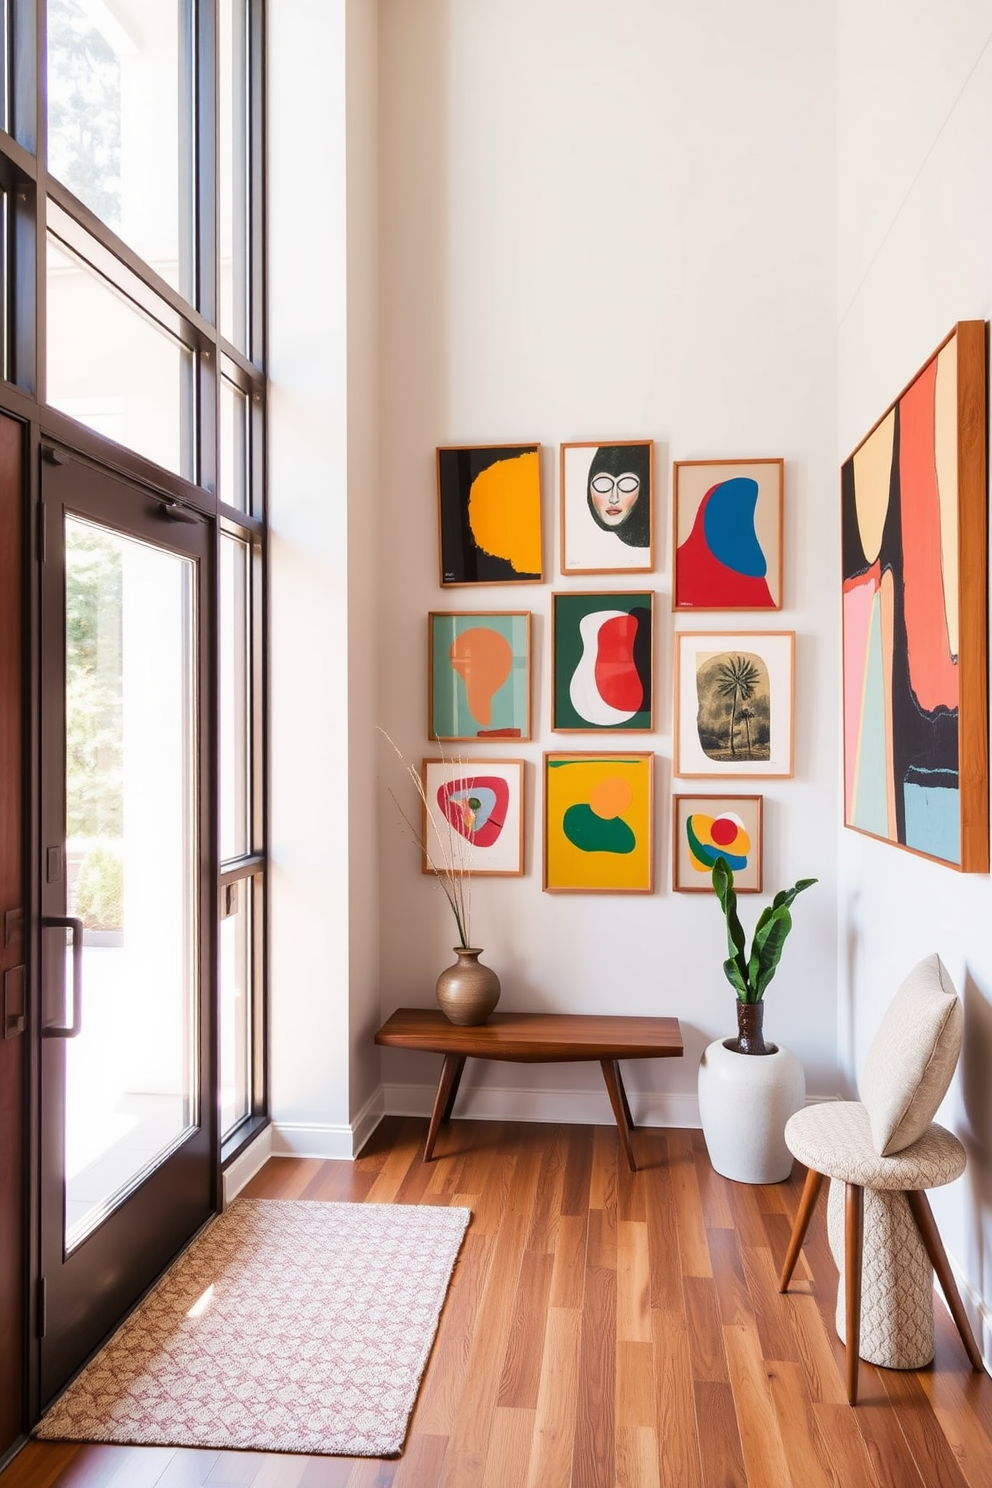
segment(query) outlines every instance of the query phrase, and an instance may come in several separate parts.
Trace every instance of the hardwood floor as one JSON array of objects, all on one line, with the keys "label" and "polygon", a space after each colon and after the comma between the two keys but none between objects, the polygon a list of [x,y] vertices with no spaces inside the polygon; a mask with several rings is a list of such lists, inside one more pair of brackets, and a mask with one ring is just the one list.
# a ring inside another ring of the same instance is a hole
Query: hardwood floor
[{"label": "hardwood floor", "polygon": [[859,1405],[845,1404],[843,1351],[832,1324],[837,1275],[827,1245],[821,1204],[788,1297],[777,1292],[777,1280],[804,1174],[799,1168],[788,1183],[754,1188],[714,1176],[699,1131],[640,1129],[633,1136],[641,1171],[629,1173],[614,1128],[457,1121],[442,1133],[435,1162],[420,1162],[426,1122],[388,1118],[356,1163],[273,1159],[245,1191],[257,1197],[469,1205],[473,1213],[401,1458],[388,1461],[227,1452],[30,1443],[0,1477],[0,1488],[437,1488],[726,1488],[992,1488],[992,1379],[972,1373],[948,1315],[937,1305],[938,1359],[921,1372],[884,1371],[862,1363]]}]

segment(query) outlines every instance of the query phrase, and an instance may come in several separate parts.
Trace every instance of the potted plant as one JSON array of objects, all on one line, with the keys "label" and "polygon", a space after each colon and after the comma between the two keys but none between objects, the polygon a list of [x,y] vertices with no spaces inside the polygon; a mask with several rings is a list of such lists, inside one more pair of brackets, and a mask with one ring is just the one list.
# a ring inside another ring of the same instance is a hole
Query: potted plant
[{"label": "potted plant", "polygon": [[746,938],[738,913],[733,871],[722,856],[717,858],[712,870],[713,887],[725,916],[729,955],[723,964],[724,973],[737,994],[738,1039],[732,1043],[736,1052],[752,1055],[767,1055],[775,1049],[765,1044],[762,1031],[765,990],[775,974],[788,936],[792,928],[791,906],[797,895],[817,882],[815,878],[797,880],[791,889],[779,891],[758,917],[753,936],[750,953],[746,953]]},{"label": "potted plant", "polygon": [[805,1077],[801,1063],[791,1051],[763,1040],[764,991],[776,973],[792,924],[791,907],[797,896],[817,880],[801,878],[791,889],[780,891],[758,917],[749,948],[738,913],[733,871],[721,856],[712,867],[712,883],[726,922],[728,956],[722,968],[737,997],[738,1037],[711,1042],[700,1060],[698,1087],[700,1119],[713,1168],[724,1176],[741,1182],[770,1183],[788,1178],[793,1160],[784,1141],[785,1122],[805,1102]]}]

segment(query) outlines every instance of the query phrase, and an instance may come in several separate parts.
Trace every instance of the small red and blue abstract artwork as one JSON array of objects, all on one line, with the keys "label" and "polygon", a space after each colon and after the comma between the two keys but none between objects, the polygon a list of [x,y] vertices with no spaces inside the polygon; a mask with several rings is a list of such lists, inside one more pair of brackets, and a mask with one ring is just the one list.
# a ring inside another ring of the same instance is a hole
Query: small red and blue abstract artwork
[{"label": "small red and blue abstract artwork", "polygon": [[673,584],[673,609],[770,610],[781,608],[781,543],[783,460],[676,462],[674,480],[675,562]]}]

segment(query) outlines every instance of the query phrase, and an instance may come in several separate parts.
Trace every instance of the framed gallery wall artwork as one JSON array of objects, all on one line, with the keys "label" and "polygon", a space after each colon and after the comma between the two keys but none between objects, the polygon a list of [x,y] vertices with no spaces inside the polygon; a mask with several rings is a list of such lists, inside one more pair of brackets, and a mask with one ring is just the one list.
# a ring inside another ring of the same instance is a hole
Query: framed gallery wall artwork
[{"label": "framed gallery wall artwork", "polygon": [[457,741],[530,738],[530,611],[505,612],[432,612],[428,617],[428,734],[431,739]]},{"label": "framed gallery wall artwork", "polygon": [[653,442],[646,440],[623,441],[566,443],[560,446],[559,490],[560,512],[560,570],[562,574],[637,573],[654,571],[653,521]]},{"label": "framed gallery wall artwork", "polygon": [[425,792],[422,872],[433,873],[427,856],[441,872],[450,865],[455,872],[519,877],[523,872],[523,760],[487,760],[480,762],[424,759],[421,777]]},{"label": "framed gallery wall artwork", "polygon": [[596,731],[649,732],[653,726],[653,592],[610,592],[554,593],[552,597],[552,728],[561,731],[584,732]]},{"label": "framed gallery wall artwork", "polygon": [[540,444],[437,448],[437,476],[441,586],[541,581],[543,577],[541,522]]},{"label": "framed gallery wall artwork", "polygon": [[685,777],[752,776],[787,778],[793,774],[794,709],[793,705],[795,632],[680,632],[675,637],[675,774]]},{"label": "framed gallery wall artwork", "polygon": [[676,462],[673,471],[673,610],[776,610],[782,607],[782,535],[784,460],[780,459],[689,461]]},{"label": "framed gallery wall artwork", "polygon": [[673,799],[672,824],[673,852],[672,888],[676,892],[713,892],[711,877],[714,863],[722,856],[734,873],[734,886],[737,893],[762,892],[762,796],[675,795]]},{"label": "framed gallery wall artwork", "polygon": [[844,818],[846,826],[966,872],[989,872],[988,824],[986,330],[984,321],[960,321],[842,466],[842,567],[844,754]]},{"label": "framed gallery wall artwork", "polygon": [[653,753],[547,753],[544,757],[544,889],[549,892],[648,893],[653,892]]}]

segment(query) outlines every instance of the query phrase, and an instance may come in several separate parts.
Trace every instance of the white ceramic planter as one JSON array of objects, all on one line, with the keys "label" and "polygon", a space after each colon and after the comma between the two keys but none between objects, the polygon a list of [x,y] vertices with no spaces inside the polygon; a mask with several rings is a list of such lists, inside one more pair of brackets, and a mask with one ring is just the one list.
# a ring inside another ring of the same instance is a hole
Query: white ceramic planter
[{"label": "white ceramic planter", "polygon": [[786,1120],[805,1104],[805,1078],[802,1064],[792,1052],[778,1045],[775,1052],[762,1056],[740,1054],[719,1040],[709,1045],[701,1058],[698,1076],[698,1100],[701,1123],[712,1166],[719,1174],[738,1182],[761,1184],[783,1181],[789,1176],[793,1160],[783,1138]]}]

